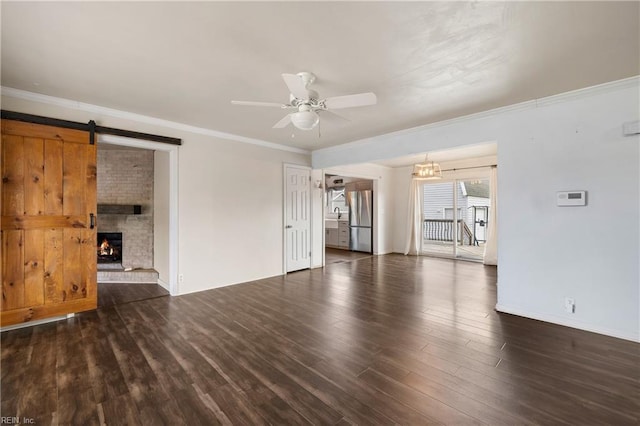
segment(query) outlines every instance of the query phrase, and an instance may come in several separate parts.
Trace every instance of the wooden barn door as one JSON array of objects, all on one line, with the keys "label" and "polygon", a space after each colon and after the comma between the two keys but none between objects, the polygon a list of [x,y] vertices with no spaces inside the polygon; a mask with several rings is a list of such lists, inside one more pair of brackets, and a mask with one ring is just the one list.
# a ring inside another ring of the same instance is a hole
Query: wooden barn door
[{"label": "wooden barn door", "polygon": [[96,205],[96,146],[90,143],[89,132],[7,120],[2,120],[1,171],[2,175],[1,196],[1,231],[2,237],[1,254],[2,296],[0,308],[2,326],[71,313],[95,309],[97,304],[96,239],[95,219]]}]

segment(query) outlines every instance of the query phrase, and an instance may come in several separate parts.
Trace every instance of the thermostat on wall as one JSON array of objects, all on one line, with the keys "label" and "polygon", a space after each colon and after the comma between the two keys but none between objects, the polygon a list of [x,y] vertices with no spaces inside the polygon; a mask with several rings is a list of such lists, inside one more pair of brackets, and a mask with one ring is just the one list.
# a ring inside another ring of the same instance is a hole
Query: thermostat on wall
[{"label": "thermostat on wall", "polygon": [[586,191],[557,191],[557,206],[586,206]]}]

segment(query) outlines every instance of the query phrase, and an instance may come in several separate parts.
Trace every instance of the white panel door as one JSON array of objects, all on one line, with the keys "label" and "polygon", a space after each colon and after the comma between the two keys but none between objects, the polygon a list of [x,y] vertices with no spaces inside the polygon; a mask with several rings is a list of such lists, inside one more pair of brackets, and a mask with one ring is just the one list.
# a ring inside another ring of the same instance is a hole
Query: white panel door
[{"label": "white panel door", "polygon": [[310,237],[311,233],[310,212],[310,178],[311,170],[308,168],[285,165],[285,239],[286,273],[311,267],[311,248]]}]

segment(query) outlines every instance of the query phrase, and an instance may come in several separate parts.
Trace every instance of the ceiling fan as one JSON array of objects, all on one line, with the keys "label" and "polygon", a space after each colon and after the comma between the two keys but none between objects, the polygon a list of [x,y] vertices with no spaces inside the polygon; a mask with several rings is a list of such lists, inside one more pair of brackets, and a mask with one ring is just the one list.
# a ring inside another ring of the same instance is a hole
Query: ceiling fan
[{"label": "ceiling fan", "polygon": [[371,92],[320,99],[318,93],[308,87],[316,80],[315,75],[309,72],[301,72],[296,74],[281,74],[290,92],[290,99],[288,104],[265,102],[241,101],[230,101],[235,105],[262,106],[297,110],[284,117],[273,126],[273,128],[283,128],[291,123],[297,128],[303,130],[311,130],[318,125],[320,118],[319,113],[330,120],[335,119],[342,121],[350,121],[330,111],[331,110],[361,106],[374,105],[377,101],[376,95]]}]

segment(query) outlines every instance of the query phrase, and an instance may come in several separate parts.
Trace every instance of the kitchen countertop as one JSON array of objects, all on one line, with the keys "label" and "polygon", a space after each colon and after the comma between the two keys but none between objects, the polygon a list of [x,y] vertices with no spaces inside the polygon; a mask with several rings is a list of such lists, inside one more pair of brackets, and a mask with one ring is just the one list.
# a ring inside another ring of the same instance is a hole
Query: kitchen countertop
[{"label": "kitchen countertop", "polygon": [[348,223],[348,218],[333,219],[331,218],[325,218],[325,228],[330,228],[328,229],[334,228],[338,228],[340,223],[341,224]]}]

